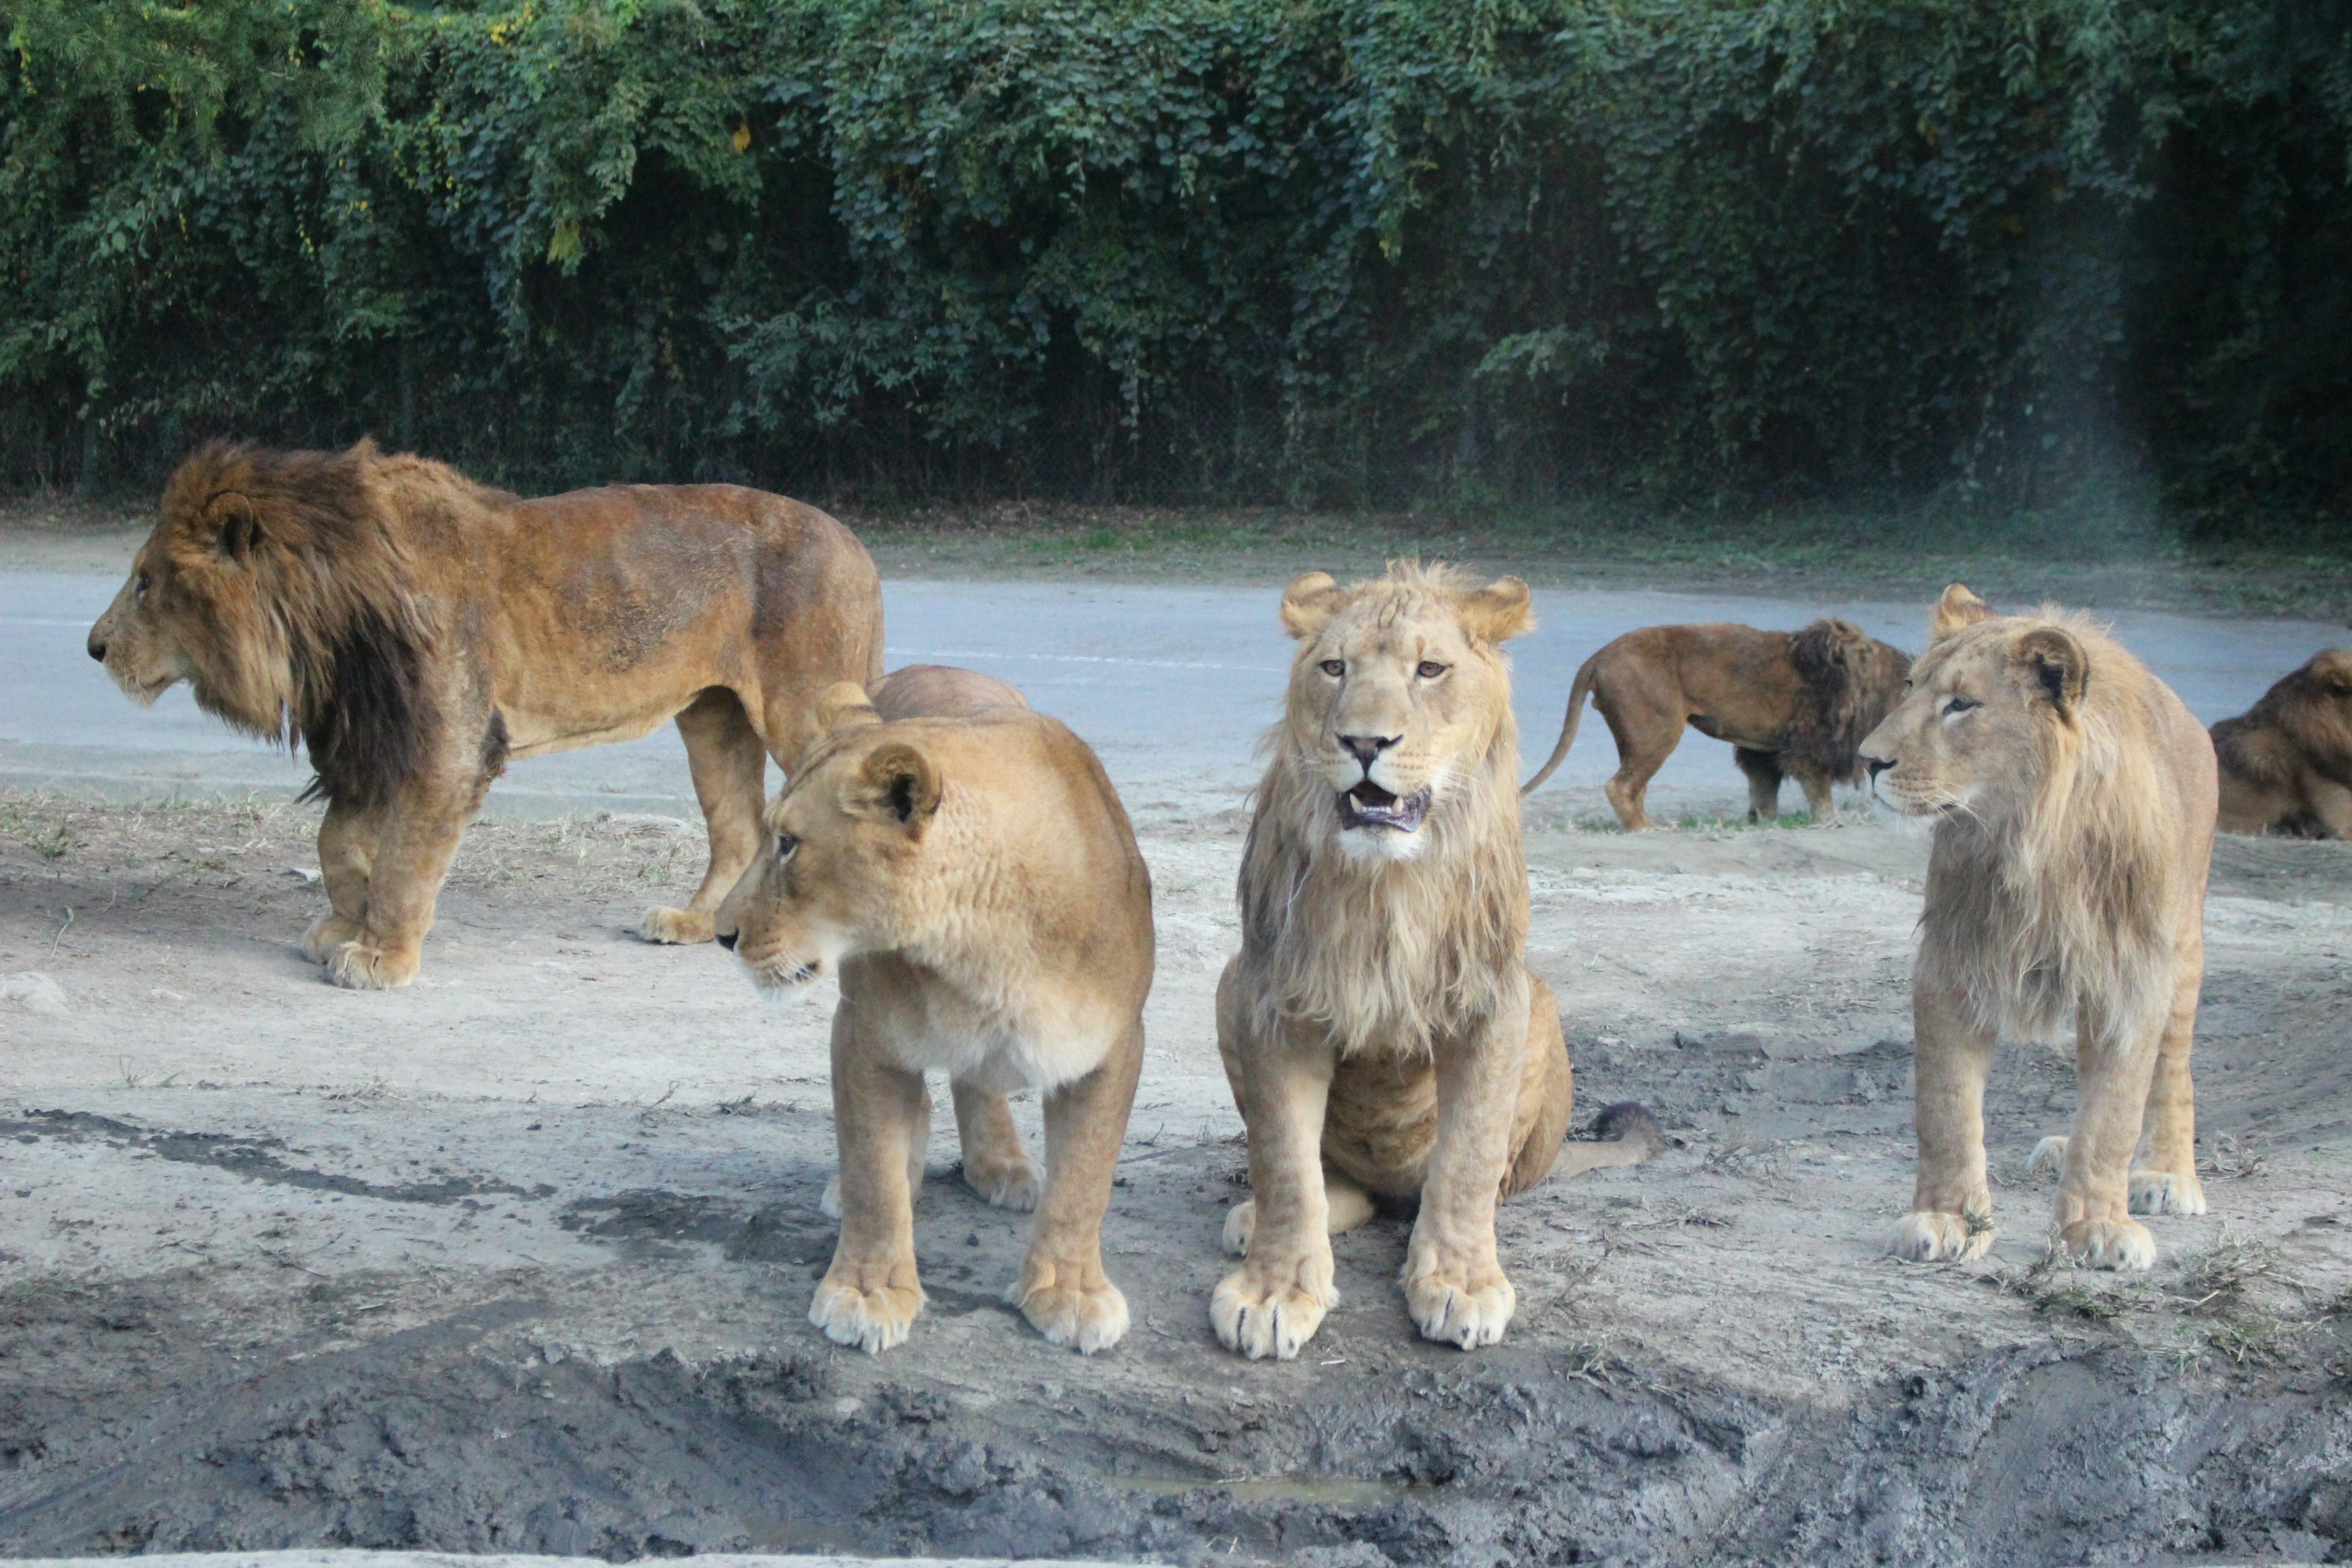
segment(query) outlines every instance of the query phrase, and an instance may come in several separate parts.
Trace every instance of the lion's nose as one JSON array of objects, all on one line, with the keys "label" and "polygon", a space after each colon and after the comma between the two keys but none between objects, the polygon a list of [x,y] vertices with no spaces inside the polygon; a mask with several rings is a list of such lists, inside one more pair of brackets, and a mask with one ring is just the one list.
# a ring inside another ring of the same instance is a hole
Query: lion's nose
[{"label": "lion's nose", "polygon": [[731,930],[715,931],[715,940],[726,950],[731,952],[737,947],[738,932]]},{"label": "lion's nose", "polygon": [[1367,770],[1381,752],[1397,743],[1401,737],[1389,737],[1342,735],[1337,737],[1342,746]]},{"label": "lion's nose", "polygon": [[87,651],[92,659],[103,662],[107,652],[107,645],[93,630],[87,641]]},{"label": "lion's nose", "polygon": [[1865,756],[1863,760],[1870,776],[1874,781],[1883,773],[1891,769],[1895,765],[1894,760]]}]

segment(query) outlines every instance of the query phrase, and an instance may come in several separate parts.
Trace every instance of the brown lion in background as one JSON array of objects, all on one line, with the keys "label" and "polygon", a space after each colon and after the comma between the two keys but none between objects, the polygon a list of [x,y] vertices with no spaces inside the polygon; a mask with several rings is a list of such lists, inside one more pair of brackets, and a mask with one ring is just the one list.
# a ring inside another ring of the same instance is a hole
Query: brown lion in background
[{"label": "brown lion in background", "polygon": [[1832,783],[1861,784],[1857,744],[1900,700],[1911,658],[1844,620],[1825,617],[1791,635],[1723,622],[1644,627],[1614,639],[1589,658],[1575,676],[1561,734],[1547,762],[1521,791],[1531,794],[1557,770],[1573,744],[1588,695],[1612,731],[1622,761],[1603,791],[1628,832],[1651,828],[1644,798],[1648,784],[1679,743],[1684,725],[1735,745],[1735,760],[1750,784],[1749,822],[1776,821],[1781,780],[1797,778],[1815,820],[1833,820]]},{"label": "brown lion in background", "polygon": [[201,707],[250,735],[306,747],[326,809],[318,841],[331,910],[310,928],[304,945],[336,984],[362,989],[404,985],[415,978],[442,880],[464,830],[509,759],[637,737],[675,718],[709,830],[709,866],[687,908],[648,910],[641,931],[649,941],[709,941],[714,910],[760,848],[766,759],[792,770],[809,738],[814,699],[835,682],[880,677],[882,619],[878,576],[864,548],[834,519],[797,501],[735,486],[618,486],[529,500],[472,482],[448,466],[362,443],[341,454],[212,445],[181,465],[128,580],[89,633],[89,650],[142,704],[185,679]]},{"label": "brown lion in background", "polygon": [[2352,838],[2352,651],[2328,648],[2273,685],[2247,714],[2216,722],[2210,730],[2220,767],[2219,826],[2222,831],[2249,834],[2271,833],[2324,838]]}]

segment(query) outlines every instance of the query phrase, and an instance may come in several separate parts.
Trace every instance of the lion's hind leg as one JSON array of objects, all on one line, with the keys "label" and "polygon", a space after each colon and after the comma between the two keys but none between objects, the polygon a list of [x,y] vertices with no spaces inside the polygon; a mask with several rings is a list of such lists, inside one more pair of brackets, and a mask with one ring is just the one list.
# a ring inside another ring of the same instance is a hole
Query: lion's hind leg
[{"label": "lion's hind leg", "polygon": [[1646,813],[1646,787],[1678,745],[1687,716],[1676,707],[1642,699],[1642,695],[1622,696],[1605,681],[1596,686],[1594,704],[1610,728],[1620,754],[1620,768],[1604,784],[1604,794],[1627,832],[1644,831],[1655,826]]},{"label": "lion's hind leg", "polygon": [[1784,775],[1777,753],[1736,746],[1734,755],[1736,763],[1748,782],[1750,801],[1747,820],[1752,825],[1769,826],[1777,823],[1779,816],[1779,798]]},{"label": "lion's hind leg", "polygon": [[675,721],[688,752],[689,769],[709,833],[709,858],[703,881],[684,910],[657,905],[646,910],[638,931],[650,942],[688,944],[710,941],[716,909],[761,849],[766,751],[740,700],[727,688],[711,688],[702,692]]},{"label": "lion's hind leg", "polygon": [[1004,1095],[958,1082],[950,1085],[961,1151],[962,1176],[968,1185],[992,1205],[1026,1212],[1035,1209],[1045,1181],[1043,1171],[1025,1151]]},{"label": "lion's hind leg", "polygon": [[303,940],[304,951],[311,962],[325,964],[341,946],[358,940],[365,929],[374,826],[365,816],[347,805],[331,802],[320,825],[318,840],[321,876],[331,907],[308,928]]}]

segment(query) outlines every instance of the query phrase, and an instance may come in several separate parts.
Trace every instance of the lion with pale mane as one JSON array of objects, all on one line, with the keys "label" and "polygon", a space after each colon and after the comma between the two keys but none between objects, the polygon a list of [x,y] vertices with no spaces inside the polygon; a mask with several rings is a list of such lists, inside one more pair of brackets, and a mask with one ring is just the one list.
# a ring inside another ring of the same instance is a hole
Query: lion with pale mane
[{"label": "lion with pale mane", "polygon": [[1268,738],[1274,757],[1259,787],[1239,879],[1244,945],[1221,979],[1216,1002],[1220,1052],[1246,1126],[1253,1197],[1228,1214],[1226,1241],[1245,1261],[1214,1289],[1210,1317],[1221,1342],[1251,1357],[1295,1358],[1336,1300],[1330,1237],[1371,1216],[1376,1201],[1420,1202],[1402,1279],[1408,1309],[1423,1336],[1465,1348],[1498,1342],[1517,1307],[1496,1255],[1496,1205],[1553,1173],[1639,1163],[1662,1142],[1654,1119],[1632,1105],[1604,1112],[1603,1142],[1561,1145],[1572,1110],[1572,1072],[1552,994],[1525,963],[1529,904],[1518,814],[1517,733],[1501,643],[1531,628],[1528,588],[1508,576],[1481,588],[1457,572],[1408,564],[1348,589],[1318,572],[1293,582],[1281,601],[1281,620],[1297,644],[1284,718]]},{"label": "lion with pale mane", "polygon": [[2220,767],[2219,827],[2227,833],[2273,833],[2309,837],[2352,838],[2352,651],[2327,648],[2274,684],[2247,714],[2216,722],[2210,731]]},{"label": "lion with pale mane", "polygon": [[[1150,878],[1122,806],[1094,753],[1059,721],[1033,713],[1009,687],[967,672],[919,668],[895,673],[868,694],[852,683],[835,687],[818,707],[819,739],[767,816],[767,849],[721,904],[717,931],[764,992],[786,995],[836,972],[842,994],[832,1025],[831,1071],[840,1172],[830,1202],[842,1222],[835,1253],[808,1314],[831,1340],[877,1352],[903,1342],[924,1302],[911,1227],[930,1123],[926,1072],[943,1071],[952,1084],[966,1181],[992,1204],[1036,1209],[1027,1257],[1007,1297],[1050,1342],[1090,1353],[1117,1343],[1129,1325],[1126,1299],[1101,1267],[1100,1230],[1144,1055],[1142,1009],[1154,969]],[[1004,1095],[1024,1088],[1043,1093],[1046,1159],[1042,1184],[1013,1126]]]},{"label": "lion with pale mane", "polygon": [[675,719],[710,835],[707,875],[686,908],[648,910],[641,933],[658,942],[708,941],[713,910],[758,851],[767,758],[791,772],[807,738],[808,705],[834,681],[877,677],[883,642],[879,580],[868,554],[839,522],[802,503],[736,486],[618,486],[529,500],[477,484],[437,461],[382,453],[366,440],[341,454],[209,446],[179,467],[126,584],[89,633],[89,651],[141,703],[186,679],[201,707],[251,735],[306,746],[326,808],[318,843],[330,910],[309,928],[304,946],[336,984],[362,989],[405,985],[415,978],[443,879],[467,825],[509,760],[635,737]]},{"label": "lion with pale mane", "polygon": [[[2071,1137],[2044,1140],[2034,1154],[2060,1165],[2053,1243],[2063,1255],[2097,1268],[2147,1269],[2156,1255],[2152,1235],[2133,1214],[2203,1214],[2206,1205],[2195,1166],[2191,1047],[2203,965],[2202,909],[2215,830],[2217,768],[2206,733],[2174,692],[2085,617],[2053,610],[2000,616],[1959,584],[1944,593],[1905,700],[1862,744],[1877,795],[1901,813],[1932,823],[1933,840],[1915,975],[1916,1184],[1890,1249],[1915,1261],[1977,1258],[1993,1238],[1982,1120],[1982,1094],[1999,1036],[2045,1039],[2073,1018],[2080,1103]],[[2149,1152],[2136,1168],[2145,1122]]]},{"label": "lion with pale mane", "polygon": [[1588,695],[1612,733],[1621,759],[1603,793],[1628,832],[1654,826],[1646,811],[1646,787],[1680,742],[1685,725],[1735,746],[1734,760],[1749,783],[1749,822],[1775,822],[1783,778],[1798,780],[1814,820],[1833,820],[1832,784],[1862,782],[1857,742],[1895,706],[1909,669],[1910,657],[1843,620],[1825,617],[1792,634],[1722,622],[1641,628],[1614,639],[1586,659],[1574,677],[1561,733],[1549,757],[1521,792],[1530,794],[1552,775],[1573,746]]}]

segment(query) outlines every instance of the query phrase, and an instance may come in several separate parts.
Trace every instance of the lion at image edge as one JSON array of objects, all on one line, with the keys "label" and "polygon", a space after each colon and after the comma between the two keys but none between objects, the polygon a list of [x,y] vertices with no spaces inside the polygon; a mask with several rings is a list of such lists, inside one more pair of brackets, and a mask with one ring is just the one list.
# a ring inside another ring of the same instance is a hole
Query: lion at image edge
[{"label": "lion at image edge", "polygon": [[2216,722],[2210,731],[2220,768],[2220,828],[2223,832],[2352,839],[2352,650],[2327,648],[2274,684],[2247,714]]},{"label": "lion at image edge", "polygon": [[444,877],[466,827],[509,760],[636,737],[675,719],[709,829],[709,861],[700,887],[684,909],[649,909],[640,934],[666,943],[709,941],[713,910],[759,849],[767,758],[791,771],[805,742],[809,704],[833,682],[879,675],[883,628],[878,575],[864,548],[834,519],[797,501],[735,486],[617,486],[528,500],[472,482],[446,465],[361,444],[339,454],[212,445],[181,464],[126,583],[89,635],[89,652],[142,704],[186,679],[199,706],[250,735],[306,747],[326,809],[318,844],[331,910],[308,930],[304,947],[338,985],[398,987],[414,980]]},{"label": "lion at image edge", "polygon": [[[842,1222],[835,1253],[808,1314],[831,1340],[877,1353],[905,1341],[922,1305],[911,1209],[922,1179],[931,1107],[925,1073],[944,1072],[952,1086],[966,1182],[992,1205],[1036,1210],[1025,1260],[1006,1298],[1049,1342],[1091,1353],[1117,1343],[1130,1323],[1125,1297],[1103,1272],[1099,1234],[1145,1052],[1142,1011],[1155,962],[1150,878],[1124,810],[1093,752],[1059,721],[1034,713],[1010,686],[975,673],[919,665],[895,672],[872,689],[836,685],[818,704],[818,740],[767,816],[766,849],[720,905],[717,932],[763,993],[782,998],[837,973],[841,995],[832,1024],[831,1078],[840,1171],[824,1205]],[[1004,1096],[1024,1089],[1042,1093],[1046,1157],[1042,1173],[1024,1151]]]},{"label": "lion at image edge", "polygon": [[1482,587],[1454,570],[1407,563],[1346,589],[1320,572],[1298,578],[1283,595],[1280,618],[1297,645],[1284,717],[1267,737],[1272,761],[1259,787],[1239,879],[1243,949],[1223,972],[1215,999],[1220,1053],[1246,1126],[1252,1198],[1229,1212],[1224,1242],[1245,1260],[1214,1289],[1210,1318],[1222,1342],[1252,1357],[1295,1358],[1337,1300],[1330,1237],[1369,1218],[1377,1202],[1419,1203],[1402,1279],[1409,1311],[1424,1337],[1468,1349],[1499,1341],[1517,1303],[1496,1255],[1496,1205],[1553,1173],[1643,1162],[1664,1142],[1654,1117],[1631,1104],[1603,1112],[1601,1142],[1561,1143],[1571,1117],[1572,1075],[1553,994],[1525,963],[1529,898],[1520,831],[1517,736],[1502,643],[1532,628],[1528,586],[1509,576]]},{"label": "lion at image edge", "polygon": [[[2053,1245],[2063,1257],[2095,1268],[2147,1269],[2156,1257],[2153,1235],[2133,1214],[2200,1215],[2207,1207],[2196,1170],[2190,1055],[2203,964],[2202,910],[2216,822],[2216,763],[2207,734],[2174,692],[2086,617],[2052,608],[2004,616],[1957,584],[1943,594],[1905,700],[1862,744],[1877,796],[1897,812],[1932,824],[1932,845],[1915,971],[1916,1185],[1890,1244],[1896,1256],[1922,1262],[1981,1257],[1994,1238],[1982,1122],[1982,1095],[1998,1037],[2053,1040],[2071,1017],[2075,1030],[2079,1110],[2071,1136],[2043,1139],[2029,1163],[2059,1168]],[[2135,1163],[2146,1121],[2148,1153]]]}]

